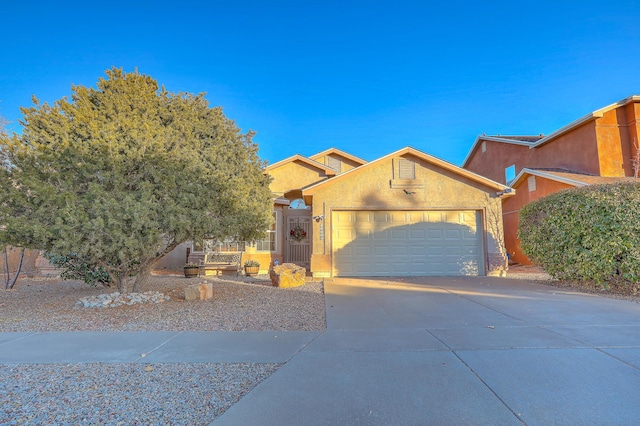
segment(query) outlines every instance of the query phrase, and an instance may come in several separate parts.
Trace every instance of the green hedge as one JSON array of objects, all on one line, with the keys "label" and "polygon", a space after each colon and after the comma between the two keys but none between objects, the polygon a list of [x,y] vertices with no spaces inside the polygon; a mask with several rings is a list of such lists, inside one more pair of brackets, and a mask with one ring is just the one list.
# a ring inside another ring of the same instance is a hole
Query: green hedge
[{"label": "green hedge", "polygon": [[612,184],[587,186],[558,192],[528,204],[520,212],[518,236],[524,253],[533,261],[542,266],[550,275],[561,280],[580,281],[591,281],[604,287],[615,281],[617,285],[634,284],[640,282],[640,185],[637,181]]}]

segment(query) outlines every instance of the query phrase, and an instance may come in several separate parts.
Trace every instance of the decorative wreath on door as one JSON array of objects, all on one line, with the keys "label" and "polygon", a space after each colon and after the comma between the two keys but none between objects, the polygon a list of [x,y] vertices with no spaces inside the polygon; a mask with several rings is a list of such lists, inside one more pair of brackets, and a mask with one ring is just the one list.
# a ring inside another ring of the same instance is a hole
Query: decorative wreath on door
[{"label": "decorative wreath on door", "polygon": [[305,230],[298,225],[294,227],[294,228],[290,230],[290,234],[291,238],[298,242],[299,242],[305,238],[307,234]]}]

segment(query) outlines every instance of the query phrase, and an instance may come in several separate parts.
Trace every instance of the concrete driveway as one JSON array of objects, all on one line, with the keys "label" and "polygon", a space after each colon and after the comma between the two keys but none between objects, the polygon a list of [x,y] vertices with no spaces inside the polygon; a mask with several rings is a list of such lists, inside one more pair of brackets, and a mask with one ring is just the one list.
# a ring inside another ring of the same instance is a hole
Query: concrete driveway
[{"label": "concrete driveway", "polygon": [[423,425],[427,424],[548,425],[637,425],[640,421],[640,304],[580,294],[517,280],[483,277],[469,278],[339,279],[325,282],[327,331],[315,336],[280,369],[229,409],[214,425]]}]

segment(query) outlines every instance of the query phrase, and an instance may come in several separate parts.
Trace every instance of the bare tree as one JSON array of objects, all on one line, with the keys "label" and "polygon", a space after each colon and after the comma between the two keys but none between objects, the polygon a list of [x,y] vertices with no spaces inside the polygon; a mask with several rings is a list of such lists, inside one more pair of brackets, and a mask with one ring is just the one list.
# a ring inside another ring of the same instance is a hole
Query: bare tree
[{"label": "bare tree", "polygon": [[640,175],[640,145],[635,137],[634,136],[634,141],[635,153],[631,160],[635,179],[637,180]]},{"label": "bare tree", "polygon": [[9,256],[10,248],[7,246],[4,251],[5,280],[5,284],[4,286],[5,290],[12,289],[15,285],[21,271],[25,254],[25,247],[20,248],[20,253],[17,268],[13,277],[11,277],[11,273],[9,263]]}]

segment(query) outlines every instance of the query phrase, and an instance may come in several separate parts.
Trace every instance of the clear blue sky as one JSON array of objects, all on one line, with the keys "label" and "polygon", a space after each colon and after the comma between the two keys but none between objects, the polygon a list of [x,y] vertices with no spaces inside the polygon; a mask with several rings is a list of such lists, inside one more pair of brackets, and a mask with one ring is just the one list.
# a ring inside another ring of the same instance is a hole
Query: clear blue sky
[{"label": "clear blue sky", "polygon": [[12,122],[10,129],[18,130],[19,106],[29,106],[32,94],[48,103],[70,94],[70,84],[93,86],[111,65],[150,75],[171,91],[206,92],[211,105],[219,105],[243,130],[254,129],[262,158],[273,163],[294,154],[310,155],[334,146],[369,161],[408,145],[460,165],[478,134],[548,134],[589,112],[640,92],[640,4],[635,1],[436,1],[310,1],[298,0],[240,1],[58,1],[6,0],[0,5],[2,54],[0,58],[0,114]]}]

